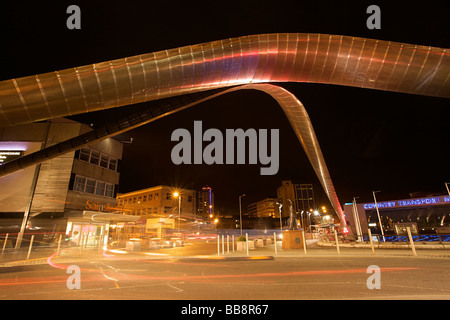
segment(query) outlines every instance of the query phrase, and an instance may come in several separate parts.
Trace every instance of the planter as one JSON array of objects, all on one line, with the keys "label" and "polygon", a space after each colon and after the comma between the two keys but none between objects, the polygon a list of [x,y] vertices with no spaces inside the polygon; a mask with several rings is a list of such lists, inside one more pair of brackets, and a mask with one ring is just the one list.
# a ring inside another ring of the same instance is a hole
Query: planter
[{"label": "planter", "polygon": [[[237,241],[236,244],[236,250],[239,251],[246,251],[246,242],[244,241]],[[255,242],[254,240],[250,240],[248,241],[249,249],[254,249],[255,247]]]}]

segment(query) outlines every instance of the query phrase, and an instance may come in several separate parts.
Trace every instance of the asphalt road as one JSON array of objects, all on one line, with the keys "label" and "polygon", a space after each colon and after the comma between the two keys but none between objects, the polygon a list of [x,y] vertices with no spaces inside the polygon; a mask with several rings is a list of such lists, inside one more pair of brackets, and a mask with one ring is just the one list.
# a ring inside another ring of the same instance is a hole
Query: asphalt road
[{"label": "asphalt road", "polygon": [[[193,300],[287,300],[310,299],[385,299],[450,299],[450,258],[434,252],[434,256],[413,257],[406,252],[384,254],[379,252],[375,255],[348,250],[337,256],[335,250],[323,248],[308,251],[308,255],[262,256],[252,252],[250,259],[243,256],[230,256],[219,259],[212,254],[217,247],[213,244],[197,244],[192,246],[154,251],[148,253],[128,254],[121,251],[102,253],[90,251],[69,250],[60,256],[48,259],[48,263],[35,265],[19,265],[0,268],[0,300],[39,299],[108,299]],[[369,289],[367,285],[368,278],[376,274],[366,272],[370,265],[380,267],[379,280],[369,282],[379,284],[380,288]]]}]

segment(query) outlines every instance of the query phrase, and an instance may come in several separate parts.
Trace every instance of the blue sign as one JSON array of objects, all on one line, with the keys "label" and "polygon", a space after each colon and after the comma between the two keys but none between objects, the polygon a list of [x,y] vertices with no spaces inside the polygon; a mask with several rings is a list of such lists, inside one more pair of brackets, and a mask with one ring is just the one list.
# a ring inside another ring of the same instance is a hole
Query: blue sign
[{"label": "blue sign", "polygon": [[[379,209],[384,209],[401,207],[422,206],[428,205],[445,204],[450,204],[450,196],[442,196],[440,197],[434,197],[414,199],[398,200],[394,201],[380,202],[377,203]],[[367,203],[363,205],[364,209],[376,209],[375,203]]]}]

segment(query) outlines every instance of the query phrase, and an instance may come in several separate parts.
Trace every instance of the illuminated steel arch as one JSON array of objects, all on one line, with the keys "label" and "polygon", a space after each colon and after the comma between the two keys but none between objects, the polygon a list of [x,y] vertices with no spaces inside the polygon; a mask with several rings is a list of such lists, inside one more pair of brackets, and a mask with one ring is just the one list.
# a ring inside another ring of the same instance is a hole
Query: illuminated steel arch
[{"label": "illuminated steel arch", "polygon": [[350,86],[443,97],[450,97],[450,55],[445,49],[370,39],[336,35],[287,33],[246,36],[194,45],[114,60],[32,76],[0,81],[0,126],[14,125],[94,111],[206,90],[242,84],[266,82],[309,82]]},{"label": "illuminated steel arch", "polygon": [[[298,33],[254,35],[217,41],[120,59],[74,68],[0,82],[0,126],[10,126],[111,108],[153,100],[243,84],[267,82],[308,82],[332,84],[443,97],[450,97],[450,55],[445,49],[346,36]],[[304,142],[304,134],[313,134],[312,128],[303,128],[307,114],[300,111],[298,99],[297,106],[283,108],[307,154],[329,198],[342,221],[343,215],[315,135],[313,140]],[[295,97],[286,91],[273,89],[272,94],[279,103],[289,96],[291,100]],[[311,154],[317,157],[316,161],[310,158]]]}]

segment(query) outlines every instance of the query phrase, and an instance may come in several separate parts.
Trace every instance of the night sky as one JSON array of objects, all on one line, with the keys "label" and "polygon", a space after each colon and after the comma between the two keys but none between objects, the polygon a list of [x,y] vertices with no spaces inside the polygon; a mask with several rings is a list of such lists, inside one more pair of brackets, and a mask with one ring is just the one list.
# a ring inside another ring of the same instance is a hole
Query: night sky
[{"label": "night sky", "polygon": [[[450,48],[449,0],[420,2],[402,1],[260,1],[212,1],[59,1],[13,2],[0,4],[1,49],[2,61],[0,72],[1,80],[20,77],[193,44],[252,34],[286,32],[338,34]],[[134,137],[133,144],[125,144],[121,171],[120,192],[127,192],[160,184],[191,188],[210,185],[215,193],[216,209],[224,213],[235,213],[238,209],[238,196],[245,192],[244,205],[276,194],[276,189],[285,178],[301,183],[315,183],[319,205],[328,204],[317,178],[281,109],[271,97],[263,93],[247,90],[226,95],[121,135],[121,141]],[[449,182],[450,100],[445,99],[323,84],[280,83],[301,100],[309,113],[341,203],[350,202],[354,196],[360,196],[359,201],[372,201],[372,190],[383,190],[377,196],[380,201],[407,198],[411,192],[445,193],[445,182]],[[180,127],[193,132],[193,120],[202,120],[204,129],[217,128],[225,132],[226,128],[280,129],[280,170],[275,176],[259,176],[260,165],[172,165],[170,151],[176,143],[170,140],[171,132]],[[366,7],[375,3],[381,7],[381,30],[369,30],[366,26]],[[104,111],[71,118],[75,120],[98,126],[117,116],[114,112]],[[66,7],[76,3],[81,9],[81,30],[67,30],[66,25]],[[152,103],[122,108],[149,107]]]}]

